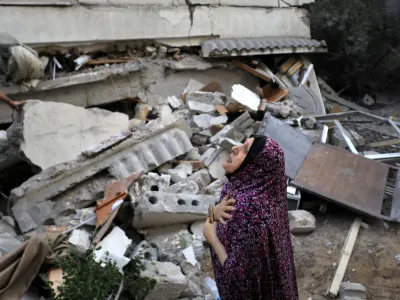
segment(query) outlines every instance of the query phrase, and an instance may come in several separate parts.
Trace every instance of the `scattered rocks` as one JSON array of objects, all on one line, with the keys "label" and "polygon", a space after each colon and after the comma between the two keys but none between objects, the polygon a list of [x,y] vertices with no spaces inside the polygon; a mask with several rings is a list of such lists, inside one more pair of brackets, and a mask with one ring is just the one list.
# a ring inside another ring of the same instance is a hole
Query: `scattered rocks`
[{"label": "scattered rocks", "polygon": [[366,290],[364,286],[358,283],[343,282],[340,286],[340,300],[365,300],[367,299]]},{"label": "scattered rocks", "polygon": [[183,291],[187,288],[188,284],[187,279],[182,273],[180,267],[170,262],[154,262],[144,261],[144,269],[141,273],[140,276],[144,278],[153,278],[156,282],[155,286],[150,292],[144,299],[147,300],[160,300],[158,299],[172,300],[179,299]]},{"label": "scattered rocks", "polygon": [[315,218],[312,214],[307,211],[303,210],[295,210],[293,211],[289,211],[289,217],[290,229],[292,234],[304,234],[313,232],[316,228],[316,222]]}]

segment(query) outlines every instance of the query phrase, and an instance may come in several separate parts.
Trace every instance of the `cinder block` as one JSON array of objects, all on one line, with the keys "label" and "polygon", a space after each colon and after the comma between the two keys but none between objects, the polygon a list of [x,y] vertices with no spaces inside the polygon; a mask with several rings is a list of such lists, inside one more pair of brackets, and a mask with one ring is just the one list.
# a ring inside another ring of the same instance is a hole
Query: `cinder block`
[{"label": "cinder block", "polygon": [[134,228],[145,228],[168,225],[189,223],[206,218],[208,213],[208,208],[210,204],[214,204],[216,200],[216,196],[178,194],[174,194],[159,192],[147,192],[141,196],[135,208],[135,213],[133,223]]}]

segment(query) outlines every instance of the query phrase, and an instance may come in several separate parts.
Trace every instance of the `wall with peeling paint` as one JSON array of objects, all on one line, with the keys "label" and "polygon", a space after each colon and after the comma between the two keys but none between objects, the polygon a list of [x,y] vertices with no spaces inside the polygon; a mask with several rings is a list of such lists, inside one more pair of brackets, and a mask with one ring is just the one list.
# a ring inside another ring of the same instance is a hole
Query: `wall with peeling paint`
[{"label": "wall with peeling paint", "polygon": [[198,45],[202,40],[216,37],[229,38],[263,37],[270,36],[310,37],[310,31],[307,11],[303,8],[286,6],[300,5],[312,0],[138,0],[79,0],[79,4],[67,6],[44,6],[2,5],[0,11],[0,29],[14,36],[21,42],[34,45],[63,44],[81,44],[97,42],[106,42],[118,40],[137,40],[150,39],[167,41],[172,40],[188,45]]}]

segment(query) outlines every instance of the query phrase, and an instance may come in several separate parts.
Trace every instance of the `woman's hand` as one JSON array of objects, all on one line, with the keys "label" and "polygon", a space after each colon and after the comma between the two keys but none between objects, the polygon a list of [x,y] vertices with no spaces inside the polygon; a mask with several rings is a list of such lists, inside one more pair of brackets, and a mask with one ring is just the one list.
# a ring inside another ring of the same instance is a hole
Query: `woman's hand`
[{"label": "woman's hand", "polygon": [[227,212],[233,212],[235,209],[234,205],[236,201],[234,199],[230,199],[230,194],[228,193],[226,197],[218,204],[214,207],[214,219],[219,222],[220,222],[225,225],[227,224],[225,219],[231,219],[232,215]]},{"label": "woman's hand", "polygon": [[216,228],[217,228],[217,222],[211,223],[209,218],[208,217],[204,225],[203,234],[205,238],[211,245],[215,244],[216,241],[220,241],[219,240],[217,236],[217,232]]}]

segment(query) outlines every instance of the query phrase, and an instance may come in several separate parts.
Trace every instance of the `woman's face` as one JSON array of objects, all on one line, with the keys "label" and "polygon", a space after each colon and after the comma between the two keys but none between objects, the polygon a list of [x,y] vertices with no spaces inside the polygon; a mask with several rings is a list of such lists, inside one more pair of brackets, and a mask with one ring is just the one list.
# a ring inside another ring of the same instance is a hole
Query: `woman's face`
[{"label": "woman's face", "polygon": [[230,174],[236,171],[241,165],[246,157],[249,150],[251,146],[254,141],[254,138],[249,138],[245,143],[239,146],[236,146],[232,148],[230,156],[227,161],[223,164],[223,167],[228,174]]}]

